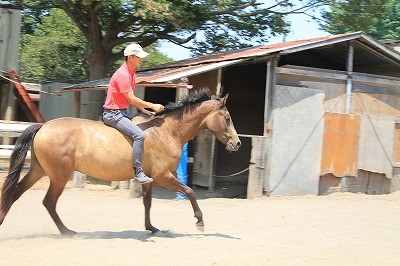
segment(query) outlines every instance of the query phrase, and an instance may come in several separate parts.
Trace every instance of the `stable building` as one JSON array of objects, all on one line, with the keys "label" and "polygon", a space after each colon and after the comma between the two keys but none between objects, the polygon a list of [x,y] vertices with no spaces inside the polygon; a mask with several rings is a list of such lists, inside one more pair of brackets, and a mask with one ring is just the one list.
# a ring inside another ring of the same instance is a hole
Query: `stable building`
[{"label": "stable building", "polygon": [[[137,93],[146,100],[163,103],[177,100],[182,93],[208,86],[215,95],[229,94],[227,106],[243,145],[238,152],[230,153],[208,132],[202,132],[189,144],[194,161],[191,184],[205,186],[212,192],[216,187],[234,184],[238,189],[238,196],[251,198],[266,195],[301,195],[308,194],[319,195],[339,191],[346,191],[373,194],[389,193],[400,188],[400,54],[391,47],[361,32],[345,34],[272,44],[223,53],[212,54],[175,62],[139,71],[137,81]],[[108,79],[65,87],[61,92],[75,92],[75,109],[79,116],[80,96],[81,91],[106,89]]]}]

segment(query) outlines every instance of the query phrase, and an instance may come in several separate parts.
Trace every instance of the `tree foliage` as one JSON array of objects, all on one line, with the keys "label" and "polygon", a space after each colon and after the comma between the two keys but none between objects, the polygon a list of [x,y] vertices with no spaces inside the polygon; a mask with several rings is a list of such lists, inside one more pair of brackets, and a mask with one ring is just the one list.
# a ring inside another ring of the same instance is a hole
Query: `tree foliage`
[{"label": "tree foliage", "polygon": [[[37,82],[53,80],[79,80],[83,81],[89,79],[89,70],[88,63],[84,56],[87,46],[87,41],[73,22],[62,9],[52,9],[46,16],[40,17],[40,23],[30,23],[36,19],[36,16],[24,16],[24,23],[20,52],[20,75],[23,80],[27,80],[33,82]],[[150,54],[143,63],[143,67],[148,67],[172,61],[173,60],[167,57],[157,50],[158,45],[154,44],[146,48]],[[110,75],[123,61],[122,57],[111,68],[107,74]]]},{"label": "tree foliage", "polygon": [[381,40],[388,39],[400,39],[400,23],[399,19],[400,15],[400,0],[332,0],[331,3],[330,9],[324,12],[322,16],[321,28],[332,34],[337,34],[358,31],[363,31]]},{"label": "tree foliage", "polygon": [[[36,0],[16,0],[11,2],[22,5],[25,13],[30,15],[24,30],[27,33],[32,33],[39,29],[44,17],[52,15],[52,9],[62,9],[72,20],[84,37],[87,46],[84,55],[89,67],[89,79],[103,78],[122,56],[123,46],[131,42],[135,42],[147,47],[155,43],[159,40],[167,40],[179,45],[186,45],[196,53],[205,53],[230,50],[266,42],[270,36],[287,32],[287,23],[284,19],[285,15],[292,13],[303,13],[322,5],[329,0],[273,0],[269,1],[219,0],[138,0],[134,1],[114,0]],[[300,5],[293,4],[298,1]]]},{"label": "tree foliage", "polygon": [[384,15],[381,19],[376,22],[374,31],[369,33],[378,39],[382,40],[386,40],[390,39],[399,40],[400,38],[400,0],[394,0],[386,5],[386,9]]},{"label": "tree foliage", "polygon": [[83,54],[86,47],[86,42],[80,32],[70,18],[61,10],[54,9],[48,15],[42,18],[42,20],[35,30],[31,28],[35,23],[26,23],[28,26],[23,28],[27,33],[23,34],[21,43],[20,56],[20,74],[23,80],[28,80],[32,82],[36,82],[52,80],[86,80],[88,77],[88,68],[87,61],[84,59]]}]

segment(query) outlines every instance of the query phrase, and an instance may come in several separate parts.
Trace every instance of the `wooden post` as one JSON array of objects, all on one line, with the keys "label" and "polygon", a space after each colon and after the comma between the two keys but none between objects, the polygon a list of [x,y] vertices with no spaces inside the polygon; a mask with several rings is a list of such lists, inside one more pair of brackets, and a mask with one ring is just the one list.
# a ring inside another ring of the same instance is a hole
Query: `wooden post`
[{"label": "wooden post", "polygon": [[[87,176],[85,174],[77,172],[74,172],[72,179],[73,180],[73,184],[75,188],[84,188],[85,183],[86,179]],[[74,113],[75,117],[79,118],[80,116],[80,105],[81,103],[80,98],[81,92],[79,91],[75,91],[74,94]]]},{"label": "wooden post", "polygon": [[75,91],[74,94],[74,111],[75,117],[79,118],[80,116],[80,111],[81,99],[80,101],[81,97],[81,92],[79,91]]},{"label": "wooden post", "polygon": [[266,140],[265,142],[266,136],[252,136],[252,146],[250,162],[249,171],[248,185],[247,190],[247,198],[250,199],[261,197],[263,194],[264,177],[265,169],[265,151]]},{"label": "wooden post", "polygon": [[[13,92],[13,83],[10,83],[9,86],[9,90],[7,95],[6,106],[4,116],[4,120],[6,120],[10,121],[14,120],[16,105],[16,103]],[[3,137],[3,139],[2,144],[7,145],[11,144],[12,142],[12,138],[7,137]]]},{"label": "wooden post", "polygon": [[272,141],[272,106],[273,95],[275,90],[277,77],[276,78],[278,65],[279,57],[271,57],[267,64],[266,83],[265,101],[264,116],[264,135],[266,138],[264,139],[265,143],[264,150],[265,154],[264,165],[264,176],[263,185],[264,189],[268,194],[269,188],[270,164],[272,151],[271,147]]},{"label": "wooden post", "polygon": [[[216,155],[217,157],[216,150],[216,138],[213,134],[212,136],[211,151],[211,162],[209,174],[209,187],[208,191],[210,192],[214,192],[215,188],[215,179],[214,175],[216,166],[215,161]],[[216,94],[216,96],[220,96],[222,92],[222,86],[221,82],[222,78],[222,68],[219,68],[217,74]]]},{"label": "wooden post", "polygon": [[129,180],[123,180],[125,181],[120,181],[119,184],[119,189],[125,189],[125,190],[129,189]]},{"label": "wooden post", "polygon": [[119,181],[111,181],[111,188],[114,189],[114,190],[119,188]]},{"label": "wooden post", "polygon": [[76,188],[84,188],[86,179],[86,175],[82,173],[75,171],[74,171],[72,179],[73,179],[73,186]]},{"label": "wooden post", "polygon": [[132,198],[140,198],[142,195],[142,185],[134,180],[135,179],[130,179],[129,182],[129,197]]}]

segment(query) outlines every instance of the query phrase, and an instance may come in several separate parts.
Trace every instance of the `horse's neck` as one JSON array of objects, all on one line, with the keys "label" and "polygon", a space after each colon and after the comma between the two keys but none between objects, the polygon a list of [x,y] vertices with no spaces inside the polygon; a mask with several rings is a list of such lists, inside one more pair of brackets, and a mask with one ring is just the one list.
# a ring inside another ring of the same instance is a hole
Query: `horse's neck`
[{"label": "horse's neck", "polygon": [[172,136],[182,145],[195,137],[199,132],[201,130],[206,128],[205,122],[206,118],[210,113],[212,108],[211,103],[204,102],[197,107],[191,110],[187,111],[182,114],[182,119],[178,119],[173,115],[166,118],[167,122],[165,126],[166,126],[169,133]]}]

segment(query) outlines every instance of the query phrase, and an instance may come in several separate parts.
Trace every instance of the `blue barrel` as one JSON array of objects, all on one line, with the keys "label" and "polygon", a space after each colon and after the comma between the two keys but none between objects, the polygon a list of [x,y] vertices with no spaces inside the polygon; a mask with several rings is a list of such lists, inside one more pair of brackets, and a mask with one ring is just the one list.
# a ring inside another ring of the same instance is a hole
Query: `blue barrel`
[{"label": "blue barrel", "polygon": [[[182,152],[179,164],[177,170],[177,177],[180,182],[186,185],[188,184],[187,164],[188,150],[188,143],[187,143],[183,146],[182,151]],[[187,198],[186,197],[183,193],[177,192],[177,194],[176,196],[178,200],[182,200]]]}]

